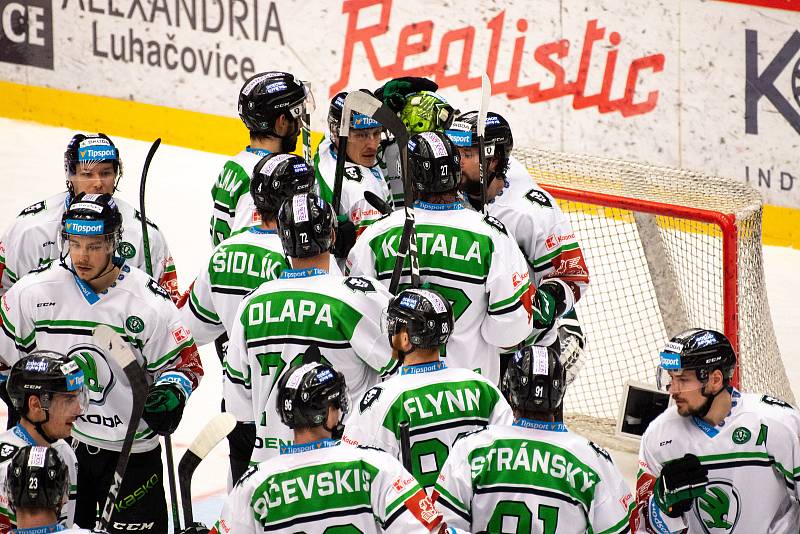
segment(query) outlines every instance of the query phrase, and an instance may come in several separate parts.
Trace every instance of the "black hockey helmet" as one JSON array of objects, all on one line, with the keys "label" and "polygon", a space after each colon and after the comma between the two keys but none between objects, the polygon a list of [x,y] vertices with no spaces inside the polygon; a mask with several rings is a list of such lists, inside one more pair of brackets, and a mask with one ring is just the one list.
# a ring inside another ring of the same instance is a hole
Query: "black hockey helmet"
[{"label": "black hockey helmet", "polygon": [[114,250],[121,239],[122,231],[122,218],[118,208],[111,195],[107,194],[91,194],[79,193],[62,215],[61,232],[62,239],[68,240],[70,235],[99,236],[105,236],[114,243]]},{"label": "black hockey helmet", "polygon": [[408,141],[408,154],[410,170],[416,190],[421,193],[436,193],[453,191],[459,183],[461,175],[460,156],[457,148],[449,138],[443,133],[435,131],[416,134]]},{"label": "black hockey helmet", "polygon": [[565,391],[566,385],[564,368],[558,356],[554,350],[548,347],[536,346],[526,346],[516,352],[510,361],[500,386],[502,391],[513,410],[552,413],[561,405]]},{"label": "black hockey helmet", "polygon": [[43,407],[47,410],[52,399],[52,394],[78,392],[84,409],[88,401],[84,384],[84,373],[75,361],[62,354],[55,352],[40,350],[25,356],[16,362],[12,367],[6,386],[7,391],[15,409],[24,417],[28,412],[27,405],[28,398],[33,395],[39,397]]},{"label": "black hockey helmet", "polygon": [[69,142],[64,155],[64,163],[65,173],[69,176],[75,175],[79,163],[83,164],[96,163],[104,161],[108,161],[112,162],[115,172],[119,173],[121,166],[119,151],[111,139],[105,133],[89,134],[78,133],[73,136]]},{"label": "black hockey helmet", "polygon": [[311,362],[294,365],[282,375],[278,384],[278,396],[276,409],[282,422],[290,428],[309,428],[323,425],[326,430],[333,432],[334,428],[325,427],[329,405],[341,410],[340,423],[349,411],[349,400],[344,375],[328,365],[318,362]]},{"label": "black hockey helmet", "polygon": [[33,446],[26,446],[19,449],[12,458],[7,467],[5,486],[5,492],[12,510],[33,508],[59,511],[61,507],[67,500],[69,480],[68,467],[53,447]]},{"label": "black hockey helmet", "polygon": [[[337,142],[344,104],[345,99],[349,92],[340,92],[332,98],[330,103],[327,121],[329,130],[330,139],[333,143]],[[356,112],[351,112],[351,119],[350,128],[355,129],[369,129],[378,128],[382,126],[381,124],[370,117]],[[359,91],[372,95],[370,91],[366,89],[359,89]]]},{"label": "black hockey helmet", "polygon": [[250,184],[250,191],[257,209],[261,212],[276,213],[285,199],[296,193],[311,192],[315,182],[314,168],[304,158],[292,154],[274,153],[263,157],[255,166]]},{"label": "black hockey helmet", "polygon": [[275,121],[282,113],[289,119],[303,120],[303,115],[310,115],[314,109],[314,100],[309,88],[305,83],[296,79],[291,73],[276,71],[271,71],[257,74],[248,79],[241,88],[238,103],[238,111],[241,119],[251,132],[262,135],[276,135],[274,129]]},{"label": "black hockey helmet", "polygon": [[331,249],[336,221],[331,206],[324,200],[314,193],[301,193],[286,199],[279,210],[278,217],[279,233],[284,250],[287,256],[297,258],[305,258],[319,255]]},{"label": "black hockey helmet", "polygon": [[[485,156],[487,160],[493,158],[498,162],[492,177],[504,175],[508,171],[509,160],[513,147],[513,137],[510,125],[499,113],[487,112],[485,121],[484,144]],[[455,144],[460,147],[478,147],[478,142],[477,126],[479,111],[470,111],[457,117],[446,133]]]},{"label": "black hockey helmet", "polygon": [[705,383],[712,371],[719,369],[722,373],[726,385],[733,375],[737,360],[736,355],[730,342],[726,336],[718,331],[707,329],[690,329],[682,332],[670,339],[660,353],[660,363],[657,376],[657,383],[660,388],[665,388],[671,379],[667,375],[678,373],[685,370],[694,370],[700,383]]},{"label": "black hockey helmet", "polygon": [[401,328],[405,327],[408,333],[410,342],[414,347],[425,348],[437,348],[446,344],[452,332],[454,324],[452,306],[448,300],[437,292],[430,289],[405,289],[391,300],[386,311],[384,323],[386,332],[389,336],[390,346],[392,337],[398,333]]}]

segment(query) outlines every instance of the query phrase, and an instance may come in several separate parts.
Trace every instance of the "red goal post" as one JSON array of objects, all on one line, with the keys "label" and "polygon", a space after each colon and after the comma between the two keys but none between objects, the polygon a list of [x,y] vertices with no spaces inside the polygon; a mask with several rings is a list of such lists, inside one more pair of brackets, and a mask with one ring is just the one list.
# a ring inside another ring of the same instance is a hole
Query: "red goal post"
[{"label": "red goal post", "polygon": [[602,158],[525,148],[514,150],[534,180],[554,196],[570,219],[585,255],[591,279],[589,291],[575,307],[587,338],[586,363],[564,399],[568,423],[590,432],[611,435],[626,380],[654,383],[659,350],[672,334],[689,327],[709,327],[725,332],[739,355],[734,382],[745,391],[766,393],[794,402],[775,338],[765,288],[761,239],[762,201],[759,193],[748,185],[695,172]]}]

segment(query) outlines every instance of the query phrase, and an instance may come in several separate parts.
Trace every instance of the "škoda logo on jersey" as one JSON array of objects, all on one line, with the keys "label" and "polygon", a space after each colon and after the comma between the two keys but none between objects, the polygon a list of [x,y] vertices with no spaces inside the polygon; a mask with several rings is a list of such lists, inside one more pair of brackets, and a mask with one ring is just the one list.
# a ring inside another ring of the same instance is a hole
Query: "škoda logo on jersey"
[{"label": "\u0161koda logo on jersey", "polygon": [[77,365],[83,373],[83,383],[88,391],[91,405],[104,405],[109,394],[116,384],[116,379],[103,351],[94,345],[88,344],[80,344],[71,348],[67,354]]},{"label": "\u0161koda logo on jersey", "polygon": [[724,480],[714,480],[707,485],[705,493],[698,498],[693,509],[706,534],[726,534],[736,532],[735,528],[741,513],[740,498],[738,492],[731,482]]}]

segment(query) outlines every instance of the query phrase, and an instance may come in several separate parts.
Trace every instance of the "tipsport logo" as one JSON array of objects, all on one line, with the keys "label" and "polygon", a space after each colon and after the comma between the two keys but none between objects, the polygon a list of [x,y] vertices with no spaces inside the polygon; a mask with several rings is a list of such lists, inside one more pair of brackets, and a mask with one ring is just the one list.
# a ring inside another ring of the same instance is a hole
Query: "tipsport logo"
[{"label": "tipsport logo", "polygon": [[96,147],[87,147],[78,151],[78,159],[80,162],[87,161],[94,161],[101,160],[116,159],[116,154],[114,149],[109,145],[103,145]]},{"label": "tipsport logo", "polygon": [[104,232],[104,225],[103,221],[86,221],[68,220],[65,224],[65,233],[73,235],[102,235]]},{"label": "tipsport logo", "polygon": [[469,131],[464,131],[454,130],[450,129],[445,131],[446,134],[455,145],[461,147],[470,147],[472,144],[472,133]]},{"label": "tipsport logo", "polygon": [[52,4],[51,0],[0,0],[0,62],[38,67],[53,70],[53,35]]}]

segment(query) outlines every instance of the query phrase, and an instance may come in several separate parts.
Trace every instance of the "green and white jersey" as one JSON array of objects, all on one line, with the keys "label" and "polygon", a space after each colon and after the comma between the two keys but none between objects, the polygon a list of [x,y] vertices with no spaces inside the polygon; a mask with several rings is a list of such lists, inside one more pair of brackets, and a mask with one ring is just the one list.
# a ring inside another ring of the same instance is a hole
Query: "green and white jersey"
[{"label": "green and white jersey", "polygon": [[[519,246],[527,260],[532,282],[537,288],[544,278],[561,280],[574,289],[566,291],[568,312],[588,289],[589,274],[581,248],[569,221],[554,198],[534,181],[523,164],[512,156],[504,187],[493,200],[487,203],[487,213],[502,221]],[[546,331],[537,331],[534,339],[537,345],[548,346],[557,340],[557,327]]]},{"label": "green and white jersey", "polygon": [[256,442],[251,461],[257,462],[276,456],[281,444],[292,442],[292,431],[281,422],[276,412],[277,382],[284,371],[300,360],[311,343],[317,346],[325,362],[344,375],[348,386],[351,404],[358,401],[368,389],[379,381],[380,376],[393,370],[395,364],[386,335],[381,332],[380,318],[392,295],[374,279],[336,276],[314,268],[314,270],[285,270],[279,279],[263,284],[241,303],[231,332],[224,370],[224,395],[226,410],[241,422],[256,422]]},{"label": "green and white jersey", "polygon": [[[22,426],[18,425],[0,434],[0,531],[6,532],[9,526],[13,528],[16,527],[16,516],[10,505],[6,490],[7,469],[10,461],[19,449],[28,446],[36,446],[36,442]],[[59,522],[63,527],[71,526],[74,520],[77,479],[77,459],[73,449],[65,440],[59,439],[51,445],[56,451],[68,469],[69,487],[68,501],[61,507],[59,515]]]},{"label": "green and white jersey", "polygon": [[[446,348],[446,362],[449,367],[460,367],[473,370],[499,384],[499,368],[498,347],[513,347],[531,333],[531,289],[526,261],[516,243],[499,221],[464,208],[463,204],[430,204],[417,201],[415,209],[417,244],[421,281],[448,298],[453,306],[455,326]],[[347,264],[350,274],[377,278],[388,287],[392,274],[405,220],[403,211],[396,211],[372,225],[362,234],[349,254]],[[401,280],[401,288],[410,282],[408,259]]]},{"label": "green and white jersey", "polygon": [[555,534],[583,533],[606,534],[628,532],[633,497],[622,476],[604,449],[567,430],[563,423],[549,423],[519,418],[512,426],[490,426],[458,440],[453,447],[435,486],[433,498],[449,526],[473,532],[511,532],[522,533],[541,532]]},{"label": "green and white jersey", "polygon": [[[688,532],[727,533],[797,533],[800,520],[800,414],[788,404],[767,395],[745,394],[732,390],[733,405],[730,413],[720,425],[714,427],[697,417],[681,417],[674,406],[669,408],[650,424],[643,436],[640,448],[637,490],[637,532],[680,532],[688,528]],[[678,518],[669,517],[658,509],[651,495],[657,479],[665,462],[683,457],[686,453],[696,455],[707,469],[709,482],[704,495],[695,500],[691,509]]]},{"label": "green and white jersey", "polygon": [[[391,205],[392,200],[388,186],[378,165],[367,167],[348,161],[345,164],[341,195],[341,208],[337,214],[344,215],[355,225],[357,236],[368,226],[383,216],[378,210],[370,205],[364,198],[364,192],[369,191],[387,202]],[[314,165],[319,196],[332,205],[337,156],[334,148],[330,140],[325,137],[320,144],[314,158]]]},{"label": "green and white jersey", "polygon": [[237,230],[260,223],[260,219],[250,192],[250,183],[254,167],[263,157],[270,154],[269,150],[248,147],[225,163],[211,191],[213,203],[213,210],[210,225],[210,231],[213,245],[216,246],[229,237]]},{"label": "green and white jersey", "polygon": [[263,230],[256,226],[252,226],[245,231],[237,233],[223,241],[212,253],[206,269],[201,272],[193,283],[188,300],[181,310],[181,319],[192,333],[198,345],[204,345],[211,342],[221,335],[231,330],[236,317],[236,311],[243,298],[264,282],[278,278],[283,270],[289,267],[279,238],[274,230]]},{"label": "green and white jersey", "polygon": [[[76,440],[107,450],[120,451],[130,415],[132,390],[120,366],[100,347],[94,344],[92,335],[96,325],[105,324],[117,332],[130,344],[137,361],[152,380],[175,382],[189,396],[202,376],[202,368],[194,341],[188,329],[181,323],[178,311],[164,289],[143,272],[126,264],[121,265],[117,280],[107,290],[97,294],[62,263],[53,263],[39,271],[30,273],[17,282],[0,300],[0,320],[2,327],[0,338],[0,360],[9,367],[25,355],[35,350],[49,350],[64,354],[74,359],[84,372],[90,403],[86,413],[75,422],[72,435]],[[158,446],[158,436],[141,420],[133,447],[134,454],[150,450]]]},{"label": "green and white jersey", "polygon": [[427,533],[438,529],[443,519],[421,487],[399,462],[384,452],[370,448],[339,445],[330,439],[310,443],[284,447],[280,456],[261,463],[244,474],[225,502],[215,531],[221,534],[297,533],[318,534],[335,532],[388,533]]},{"label": "green and white jersey", "polygon": [[353,407],[354,415],[348,420],[343,439],[348,444],[373,446],[382,449],[396,458],[401,459],[399,422],[409,421],[410,447],[413,475],[425,489],[432,488],[453,444],[458,437],[490,424],[509,425],[513,422],[512,410],[496,386],[477,373],[463,368],[447,368],[442,361],[423,364],[402,367],[398,374],[368,390],[358,405]]},{"label": "green and white jersey", "polygon": [[[60,258],[59,242],[61,229],[62,217],[68,203],[68,193],[64,192],[30,206],[22,211],[15,221],[0,240],[0,295],[6,292],[19,278]],[[122,239],[116,252],[130,265],[145,270],[145,260],[140,213],[124,200],[114,197],[122,218]],[[155,224],[148,220],[148,235],[153,277],[169,292],[174,301],[179,297],[176,271],[172,257],[163,235]]]}]

